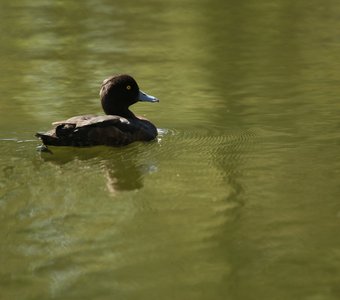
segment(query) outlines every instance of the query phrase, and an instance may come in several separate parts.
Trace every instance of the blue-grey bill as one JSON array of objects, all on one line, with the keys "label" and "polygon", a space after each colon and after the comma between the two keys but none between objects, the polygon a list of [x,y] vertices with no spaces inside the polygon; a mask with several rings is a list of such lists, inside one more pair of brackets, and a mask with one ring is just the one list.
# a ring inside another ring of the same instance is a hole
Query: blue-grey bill
[{"label": "blue-grey bill", "polygon": [[159,99],[153,96],[149,95],[142,91],[139,91],[138,101],[139,99],[139,101],[152,102],[159,102]]}]

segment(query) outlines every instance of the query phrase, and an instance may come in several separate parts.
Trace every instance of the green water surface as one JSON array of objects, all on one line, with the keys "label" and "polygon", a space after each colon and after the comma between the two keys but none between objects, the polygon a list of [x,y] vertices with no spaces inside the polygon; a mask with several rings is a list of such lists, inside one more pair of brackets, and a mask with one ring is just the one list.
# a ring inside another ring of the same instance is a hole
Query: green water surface
[{"label": "green water surface", "polygon": [[[81,1],[1,0],[0,8],[0,299],[79,299],[86,300],[127,299],[296,300],[340,300],[340,1],[235,0],[145,0],[139,1],[87,0]],[[98,94],[101,81],[113,73],[128,73],[134,76],[143,90],[161,99],[159,104],[137,103],[133,108],[134,112],[151,120],[159,129],[159,139],[149,143],[136,143],[120,148],[101,147],[87,148],[51,148],[52,153],[40,153],[35,148],[41,143],[33,137],[35,132],[50,129],[51,122],[81,114],[102,113]]]}]

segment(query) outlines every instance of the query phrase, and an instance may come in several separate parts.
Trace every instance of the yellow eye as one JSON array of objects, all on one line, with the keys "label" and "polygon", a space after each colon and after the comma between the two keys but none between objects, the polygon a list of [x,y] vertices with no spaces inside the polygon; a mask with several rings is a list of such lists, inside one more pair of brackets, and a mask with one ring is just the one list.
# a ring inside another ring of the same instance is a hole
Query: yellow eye
[{"label": "yellow eye", "polygon": [[127,86],[126,87],[127,90],[131,90],[131,86],[129,85]]}]

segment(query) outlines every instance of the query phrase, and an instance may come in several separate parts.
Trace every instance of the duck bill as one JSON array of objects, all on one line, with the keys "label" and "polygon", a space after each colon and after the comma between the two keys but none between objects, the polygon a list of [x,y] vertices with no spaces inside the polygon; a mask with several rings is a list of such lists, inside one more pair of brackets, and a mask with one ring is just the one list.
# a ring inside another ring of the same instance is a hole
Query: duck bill
[{"label": "duck bill", "polygon": [[153,96],[147,94],[142,91],[139,91],[138,101],[139,99],[139,101],[148,102],[159,102],[159,99]]}]

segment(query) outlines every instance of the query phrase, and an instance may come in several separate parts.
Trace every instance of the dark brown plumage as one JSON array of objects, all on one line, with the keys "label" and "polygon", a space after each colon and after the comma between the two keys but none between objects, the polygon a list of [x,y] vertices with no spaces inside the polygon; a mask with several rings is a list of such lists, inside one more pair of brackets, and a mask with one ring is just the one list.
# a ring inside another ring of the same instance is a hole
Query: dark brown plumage
[{"label": "dark brown plumage", "polygon": [[66,120],[52,123],[55,127],[50,131],[43,133],[37,133],[36,136],[41,139],[44,145],[65,146],[86,146],[101,145],[120,146],[129,144],[135,141],[150,141],[157,137],[157,129],[149,120],[136,116],[129,110],[129,106],[139,101],[158,102],[157,98],[146,94],[140,91],[136,82],[130,75],[114,75],[103,81],[100,92],[100,96],[103,109],[107,115],[98,116],[96,115],[88,115],[76,116]]}]

